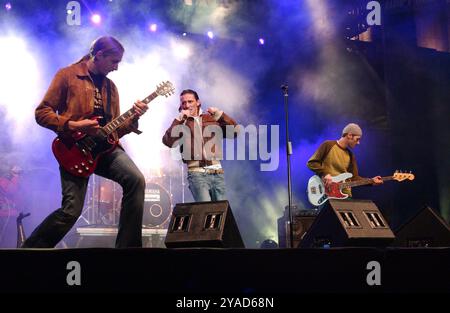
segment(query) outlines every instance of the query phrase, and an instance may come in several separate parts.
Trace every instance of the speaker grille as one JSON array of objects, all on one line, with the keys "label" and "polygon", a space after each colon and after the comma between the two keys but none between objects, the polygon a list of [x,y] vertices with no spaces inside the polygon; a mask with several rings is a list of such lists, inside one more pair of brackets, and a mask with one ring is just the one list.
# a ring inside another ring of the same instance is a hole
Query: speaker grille
[{"label": "speaker grille", "polygon": [[191,247],[213,247],[236,248],[244,248],[243,242],[235,221],[230,207],[228,201],[183,203],[176,205],[173,211],[165,241],[166,247],[170,248]]},{"label": "speaker grille", "polygon": [[321,211],[311,227],[304,237],[300,245],[305,248],[318,247],[361,246],[387,246],[395,237],[393,233],[381,213],[373,202],[368,200],[340,200],[330,199]]}]

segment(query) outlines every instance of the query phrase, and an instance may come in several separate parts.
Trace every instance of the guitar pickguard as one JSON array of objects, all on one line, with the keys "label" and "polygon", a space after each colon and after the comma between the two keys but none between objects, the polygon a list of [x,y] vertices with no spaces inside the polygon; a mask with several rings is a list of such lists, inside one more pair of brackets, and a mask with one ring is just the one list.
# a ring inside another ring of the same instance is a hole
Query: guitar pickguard
[{"label": "guitar pickguard", "polygon": [[349,196],[342,193],[338,183],[332,182],[331,184],[326,187],[326,194],[327,194],[329,198],[334,198],[339,199],[346,198]]},{"label": "guitar pickguard", "polygon": [[81,136],[78,132],[76,138],[81,138],[77,141],[72,137],[66,137],[62,138],[58,137],[54,140],[52,147],[53,152],[60,165],[71,174],[80,177],[89,177],[95,170],[98,160],[102,155],[111,151],[115,148],[116,143],[112,144],[110,142],[110,138],[106,138],[103,136],[89,136],[87,135]]}]

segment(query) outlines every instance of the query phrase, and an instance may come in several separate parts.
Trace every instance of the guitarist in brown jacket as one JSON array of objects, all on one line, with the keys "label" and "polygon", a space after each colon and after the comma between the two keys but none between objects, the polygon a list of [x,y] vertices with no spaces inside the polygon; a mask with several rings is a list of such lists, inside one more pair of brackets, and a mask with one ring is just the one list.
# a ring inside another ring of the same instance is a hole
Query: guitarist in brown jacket
[{"label": "guitarist in brown jacket", "polygon": [[[113,82],[106,77],[108,73],[118,69],[118,65],[122,59],[124,48],[116,38],[105,36],[94,41],[88,54],[79,61],[58,71],[44,97],[35,112],[36,120],[38,124],[56,132],[58,137],[71,136],[75,133],[93,136],[99,136],[99,132],[102,126],[119,116],[119,97],[117,89]],[[117,142],[107,151],[99,155],[94,173],[120,183],[123,189],[122,205],[116,247],[142,247],[142,221],[145,186],[145,180],[142,174],[118,142],[119,138],[132,131],[139,133],[137,129],[137,120],[148,108],[147,104],[141,101],[135,101],[131,117],[110,136]],[[21,247],[27,248],[47,248],[54,247],[66,234],[76,222],[82,211],[89,178],[71,174],[60,165],[60,171],[62,191],[62,203],[61,207],[49,215],[32,233]],[[84,167],[91,166],[84,163]]]}]

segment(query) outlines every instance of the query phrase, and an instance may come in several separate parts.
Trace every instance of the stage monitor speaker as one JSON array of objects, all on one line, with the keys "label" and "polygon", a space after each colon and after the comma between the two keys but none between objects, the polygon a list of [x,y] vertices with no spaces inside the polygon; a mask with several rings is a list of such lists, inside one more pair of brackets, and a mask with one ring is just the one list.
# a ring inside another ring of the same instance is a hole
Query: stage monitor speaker
[{"label": "stage monitor speaker", "polygon": [[300,243],[300,248],[329,247],[356,246],[386,246],[390,244],[395,237],[388,224],[375,204],[369,200],[342,200],[330,199],[326,205],[322,208],[319,214],[305,235]]},{"label": "stage monitor speaker", "polygon": [[[293,243],[292,247],[298,248],[301,241],[303,237],[306,233],[314,221],[318,213],[318,209],[300,209],[296,206],[292,206],[291,212],[293,223],[292,227],[293,233]],[[287,222],[289,218],[289,211],[287,205],[285,209],[284,215],[277,220],[278,230],[278,246],[281,248],[290,248],[289,225]]]},{"label": "stage monitor speaker", "polygon": [[170,248],[191,247],[212,247],[235,248],[244,248],[244,244],[234,218],[230,207],[228,201],[209,202],[185,203],[180,203],[176,205],[173,211],[167,232],[165,243],[166,247]]},{"label": "stage monitor speaker", "polygon": [[450,228],[446,221],[433,210],[429,207],[424,207],[403,225],[396,230],[396,238],[391,246],[402,247],[450,247]]}]

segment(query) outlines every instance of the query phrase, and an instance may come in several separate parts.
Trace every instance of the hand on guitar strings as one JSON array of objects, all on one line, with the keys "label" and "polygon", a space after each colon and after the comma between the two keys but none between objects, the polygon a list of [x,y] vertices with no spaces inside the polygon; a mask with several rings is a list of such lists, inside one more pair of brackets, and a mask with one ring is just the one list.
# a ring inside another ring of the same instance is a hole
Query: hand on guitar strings
[{"label": "hand on guitar strings", "polygon": [[148,109],[148,105],[145,103],[139,100],[137,100],[134,104],[133,106],[135,115],[139,117],[140,116],[144,114]]},{"label": "hand on guitar strings", "polygon": [[68,124],[69,129],[75,131],[79,131],[84,132],[90,135],[95,135],[100,127],[97,118],[92,118],[94,119],[85,119],[78,121],[69,121]]},{"label": "hand on guitar strings", "polygon": [[328,175],[325,175],[322,179],[325,185],[325,187],[328,187],[332,182],[332,176],[330,174],[326,174]]}]

